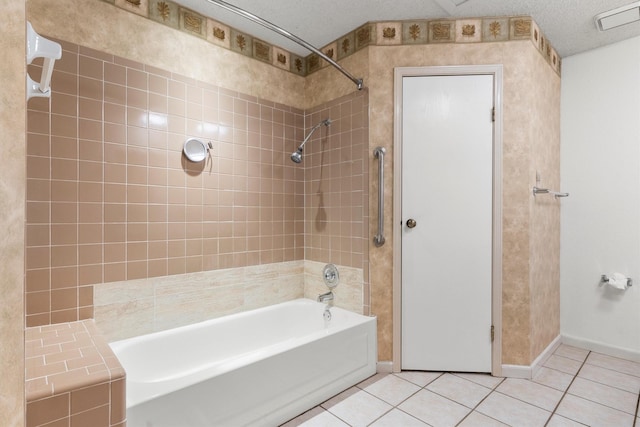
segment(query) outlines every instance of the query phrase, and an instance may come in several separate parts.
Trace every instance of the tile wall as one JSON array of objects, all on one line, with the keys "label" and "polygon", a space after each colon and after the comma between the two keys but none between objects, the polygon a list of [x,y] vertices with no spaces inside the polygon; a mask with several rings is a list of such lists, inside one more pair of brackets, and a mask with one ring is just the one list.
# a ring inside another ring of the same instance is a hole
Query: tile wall
[{"label": "tile wall", "polygon": [[[68,43],[62,43],[65,51],[53,74],[51,99],[33,99],[28,106],[27,207],[27,324],[31,326],[93,317],[91,284],[303,259],[303,171],[288,160],[291,141],[301,139],[305,115],[301,111],[192,80],[188,78]],[[180,153],[186,137],[198,137],[213,144],[212,157],[199,164],[189,163]]]},{"label": "tile wall", "polygon": [[[112,282],[94,285],[94,318],[99,329],[110,342],[195,323],[214,318],[275,304],[304,296],[304,278],[305,260],[294,261],[206,271],[142,279]],[[362,307],[362,298],[358,301]],[[362,289],[362,280],[359,285]]]},{"label": "tile wall", "polygon": [[125,372],[102,335],[98,331],[92,319],[85,321],[27,328],[25,335],[26,350],[25,355],[26,369],[25,397],[27,402],[26,415],[27,427],[64,426],[121,427],[126,426]]},{"label": "tile wall", "polygon": [[[368,24],[354,31],[369,30],[369,46],[341,59],[341,65],[358,77],[363,77],[368,89],[371,115],[369,138],[368,161],[369,168],[375,167],[370,151],[379,144],[388,148],[388,166],[385,209],[391,210],[393,198],[391,189],[393,154],[393,106],[392,69],[397,66],[455,65],[474,64],[503,64],[505,68],[504,130],[507,150],[513,149],[514,157],[505,157],[505,168],[514,173],[505,173],[505,182],[510,184],[504,195],[506,207],[514,218],[505,218],[502,224],[514,230],[502,243],[518,252],[507,251],[504,261],[505,286],[503,290],[506,312],[503,330],[510,338],[523,337],[522,341],[511,341],[503,346],[503,359],[506,363],[525,364],[530,363],[531,345],[529,338],[530,312],[528,270],[522,271],[519,266],[527,260],[529,203],[530,187],[536,180],[529,172],[531,164],[524,149],[530,144],[528,131],[534,131],[545,123],[528,126],[531,115],[531,96],[527,88],[538,67],[530,64],[541,59],[555,75],[550,80],[559,79],[560,60],[554,61],[553,51],[533,21],[514,17],[501,24],[500,40],[486,44],[485,30],[493,28],[491,36],[499,35],[493,21],[482,22],[475,30],[483,29],[482,43],[475,38],[458,41],[458,30],[474,23],[454,24],[455,37],[445,43],[429,43],[428,37],[417,44],[405,45],[408,36],[413,38],[411,28],[415,23],[422,29],[420,35],[426,34],[428,22],[402,23],[402,41],[397,22]],[[33,12],[27,11],[37,31],[124,57],[135,58],[145,63],[181,74],[196,76],[201,80],[302,108],[312,108],[353,92],[353,84],[331,68],[323,67],[305,78],[225,49],[218,49],[200,38],[168,28],[102,1],[76,2],[60,0],[55,5],[44,0],[30,0],[27,5]],[[392,265],[393,250],[389,244],[379,248],[371,248],[371,312],[378,316],[379,334],[379,360],[390,360],[392,335]],[[51,304],[51,280],[46,276],[41,289],[31,287],[28,277],[27,292],[43,291],[42,305]],[[44,319],[52,316],[30,306],[28,297],[27,311]],[[44,259],[50,259],[50,243],[38,246]],[[391,240],[391,216],[389,211],[385,227]],[[369,191],[373,196],[377,183],[375,179],[370,182]],[[295,143],[284,152],[285,159],[295,147]],[[119,22],[119,32],[113,32],[113,22]],[[301,141],[304,132],[299,132],[294,140]],[[308,129],[313,125],[306,122],[299,125]],[[395,37],[385,37],[385,32],[392,34],[395,27]],[[372,196],[368,205],[378,203]],[[548,261],[537,264],[545,268]],[[49,270],[48,265],[36,270]],[[195,60],[199,67],[192,67]]]},{"label": "tile wall", "polygon": [[307,115],[307,132],[318,123],[326,119],[332,120],[330,126],[321,126],[305,145],[304,155],[305,169],[305,237],[306,259],[318,261],[330,260],[337,264],[360,268],[367,257],[368,249],[367,229],[368,225],[368,143],[368,90],[342,97],[312,109]]},{"label": "tile wall", "polygon": [[[305,172],[305,260],[319,263],[328,262],[351,268],[342,270],[349,271],[356,269],[362,276],[363,286],[356,290],[360,296],[351,295],[347,300],[347,306],[357,312],[370,313],[368,264],[369,252],[369,171],[368,164],[369,114],[368,90],[362,90],[323,104],[307,112],[307,129],[328,118],[332,120],[329,127],[321,126],[306,144],[304,152]],[[309,280],[305,279],[305,292],[309,286]],[[359,280],[347,280],[351,285]]]},{"label": "tile wall", "polygon": [[[51,99],[34,99],[28,104],[27,163],[26,313],[28,327],[94,317],[94,285],[217,270],[298,261],[306,258],[362,269],[366,260],[367,187],[366,157],[368,92],[349,95],[308,112],[249,96],[61,40],[63,57],[54,70]],[[307,159],[299,166],[288,158],[320,115],[330,114],[334,123],[307,143]],[[319,206],[304,193],[319,185],[328,196],[325,202],[326,230],[305,229],[305,221]],[[184,140],[194,136],[212,144],[211,156],[203,163],[190,163],[181,153]],[[30,70],[35,78],[40,71],[37,65]],[[175,294],[185,284],[177,280]]]}]

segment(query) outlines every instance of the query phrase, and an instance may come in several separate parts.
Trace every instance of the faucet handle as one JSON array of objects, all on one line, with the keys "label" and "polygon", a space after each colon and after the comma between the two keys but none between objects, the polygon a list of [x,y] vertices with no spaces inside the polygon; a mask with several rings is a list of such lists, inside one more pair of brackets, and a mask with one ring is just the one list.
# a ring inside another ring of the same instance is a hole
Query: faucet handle
[{"label": "faucet handle", "polygon": [[327,264],[323,269],[323,277],[325,285],[331,289],[335,288],[339,283],[339,275],[337,267],[333,264]]}]

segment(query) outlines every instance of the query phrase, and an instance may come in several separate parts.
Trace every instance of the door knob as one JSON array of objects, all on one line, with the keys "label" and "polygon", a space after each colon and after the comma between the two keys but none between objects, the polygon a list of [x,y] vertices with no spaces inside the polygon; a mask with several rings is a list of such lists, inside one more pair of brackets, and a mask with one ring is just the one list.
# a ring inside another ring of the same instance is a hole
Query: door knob
[{"label": "door knob", "polygon": [[406,222],[406,224],[408,228],[412,228],[416,227],[417,223],[414,219],[408,219]]}]

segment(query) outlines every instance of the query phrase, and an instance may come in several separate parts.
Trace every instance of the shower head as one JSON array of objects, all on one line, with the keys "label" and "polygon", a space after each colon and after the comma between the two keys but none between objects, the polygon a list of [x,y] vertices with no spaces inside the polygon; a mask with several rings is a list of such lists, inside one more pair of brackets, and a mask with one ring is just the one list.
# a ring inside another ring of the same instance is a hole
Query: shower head
[{"label": "shower head", "polygon": [[291,160],[296,163],[301,163],[302,161],[302,149],[300,148],[299,147],[296,151],[291,154]]},{"label": "shower head", "polygon": [[297,149],[296,151],[291,154],[291,160],[296,163],[302,163],[302,156],[303,148],[306,143],[310,138],[315,131],[322,125],[329,126],[333,122],[329,119],[325,119],[313,127],[309,134],[305,137],[303,141]]}]

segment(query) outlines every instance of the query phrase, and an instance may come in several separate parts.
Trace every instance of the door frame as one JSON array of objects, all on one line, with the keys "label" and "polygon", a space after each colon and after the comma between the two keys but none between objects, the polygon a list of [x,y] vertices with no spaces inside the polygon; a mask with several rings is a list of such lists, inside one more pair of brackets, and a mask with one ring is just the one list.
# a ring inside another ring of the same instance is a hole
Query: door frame
[{"label": "door frame", "polygon": [[404,77],[437,76],[493,75],[494,79],[494,92],[493,167],[493,210],[492,257],[491,316],[494,329],[494,338],[491,348],[491,373],[495,376],[502,376],[502,174],[502,130],[503,116],[502,111],[503,67],[500,63],[496,65],[447,66],[408,67],[395,67],[394,72],[394,129],[393,152],[394,164],[393,183],[394,187],[393,210],[393,350],[392,371],[397,372],[401,371],[402,327],[402,218],[402,147],[403,93],[402,86]]}]

